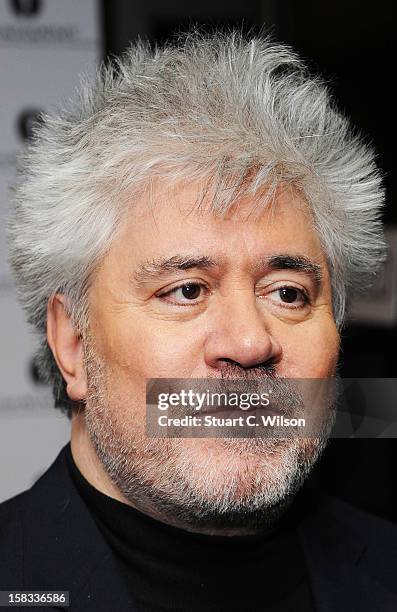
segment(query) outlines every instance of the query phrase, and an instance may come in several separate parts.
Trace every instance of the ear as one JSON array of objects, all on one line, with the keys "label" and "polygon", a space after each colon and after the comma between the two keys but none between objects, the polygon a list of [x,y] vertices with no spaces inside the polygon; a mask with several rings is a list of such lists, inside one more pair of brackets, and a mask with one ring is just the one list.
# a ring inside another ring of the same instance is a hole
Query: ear
[{"label": "ear", "polygon": [[81,338],[76,331],[72,324],[71,319],[65,307],[66,299],[64,295],[60,294],[56,294],[49,300],[47,308],[47,340],[55,359],[59,369],[67,385],[67,392],[69,397],[75,401],[86,399],[87,387],[87,381],[84,366],[83,353],[83,344]]}]

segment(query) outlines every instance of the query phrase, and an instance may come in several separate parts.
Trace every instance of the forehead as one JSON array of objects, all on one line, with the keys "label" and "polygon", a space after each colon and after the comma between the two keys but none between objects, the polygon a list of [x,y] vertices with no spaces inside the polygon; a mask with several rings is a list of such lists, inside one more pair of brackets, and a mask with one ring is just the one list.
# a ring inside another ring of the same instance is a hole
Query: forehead
[{"label": "forehead", "polygon": [[317,260],[324,259],[319,239],[315,230],[310,208],[301,194],[291,186],[280,188],[270,197],[255,198],[247,195],[235,201],[226,213],[221,214],[213,210],[211,193],[202,199],[202,186],[194,182],[175,185],[165,185],[157,184],[150,193],[133,202],[124,215],[118,237],[112,249],[123,256],[128,253],[138,259],[200,249],[223,255],[234,259],[245,256],[253,258],[275,251],[305,254]]}]

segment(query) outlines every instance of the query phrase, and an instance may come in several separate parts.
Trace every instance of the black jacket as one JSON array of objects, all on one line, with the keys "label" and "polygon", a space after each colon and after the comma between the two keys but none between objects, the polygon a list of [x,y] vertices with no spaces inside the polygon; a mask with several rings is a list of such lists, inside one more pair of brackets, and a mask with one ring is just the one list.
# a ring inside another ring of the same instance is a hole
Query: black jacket
[{"label": "black jacket", "polygon": [[[65,447],[52,465],[33,487],[0,505],[0,590],[68,590],[70,594],[70,605],[68,609],[72,612],[105,612],[135,610],[111,550],[104,539],[75,487],[67,468]],[[316,608],[320,612],[397,612],[397,527],[393,524],[359,511],[336,499],[326,498],[314,506],[299,526],[298,530],[308,567],[310,583]],[[61,605],[46,609],[64,609]],[[266,593],[264,593],[264,612],[266,609]]]}]

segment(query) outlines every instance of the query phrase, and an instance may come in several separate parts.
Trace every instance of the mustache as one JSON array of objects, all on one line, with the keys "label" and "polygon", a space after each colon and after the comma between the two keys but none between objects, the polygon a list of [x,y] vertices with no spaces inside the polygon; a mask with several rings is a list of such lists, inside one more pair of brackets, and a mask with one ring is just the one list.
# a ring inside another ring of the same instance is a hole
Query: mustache
[{"label": "mustache", "polygon": [[215,375],[211,374],[207,377],[212,378],[230,379],[234,378],[237,379],[262,380],[268,378],[276,378],[276,365],[275,361],[271,360],[263,364],[258,365],[252,368],[244,368],[236,363],[225,359],[220,368],[219,369],[220,375]]},{"label": "mustache", "polygon": [[[211,381],[211,388],[214,392],[225,393],[256,393],[267,392],[271,387],[272,410],[281,415],[286,416],[292,416],[303,409],[303,400],[297,389],[294,389],[292,384],[287,380],[277,376],[275,361],[271,360],[251,368],[244,368],[238,364],[230,360],[225,359],[219,369],[219,374],[215,374],[211,373],[208,377]],[[213,387],[215,378],[220,382]]]},{"label": "mustache", "polygon": [[[273,362],[251,368],[243,368],[237,364],[231,363],[224,363],[217,373],[211,372],[206,378],[190,381],[195,390],[199,393],[204,393],[208,391],[215,394],[233,394],[242,397],[253,394],[269,393],[270,401],[269,410],[277,414],[290,417],[304,413],[304,401],[298,388],[292,381],[278,376]],[[204,406],[201,412],[214,411],[213,407]],[[256,410],[259,406],[253,405],[249,408],[244,411]],[[229,408],[228,409],[236,412],[239,408]],[[221,405],[218,410],[225,410]],[[246,396],[243,401],[247,402]]]}]

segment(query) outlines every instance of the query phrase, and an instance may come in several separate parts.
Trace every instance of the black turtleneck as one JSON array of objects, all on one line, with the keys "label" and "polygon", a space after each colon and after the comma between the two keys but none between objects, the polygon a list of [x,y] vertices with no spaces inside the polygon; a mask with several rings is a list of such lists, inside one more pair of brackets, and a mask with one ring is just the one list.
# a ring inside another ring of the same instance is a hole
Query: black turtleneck
[{"label": "black turtleneck", "polygon": [[100,492],[85,479],[74,462],[69,445],[68,450],[68,464],[71,476],[80,494],[113,552],[139,612],[161,612],[165,611],[196,612],[225,611],[254,612],[310,612],[314,610],[303,554],[296,531],[296,514],[293,509],[287,513],[288,519],[281,520],[278,527],[269,534],[244,536],[215,536],[198,534],[170,526]]}]

